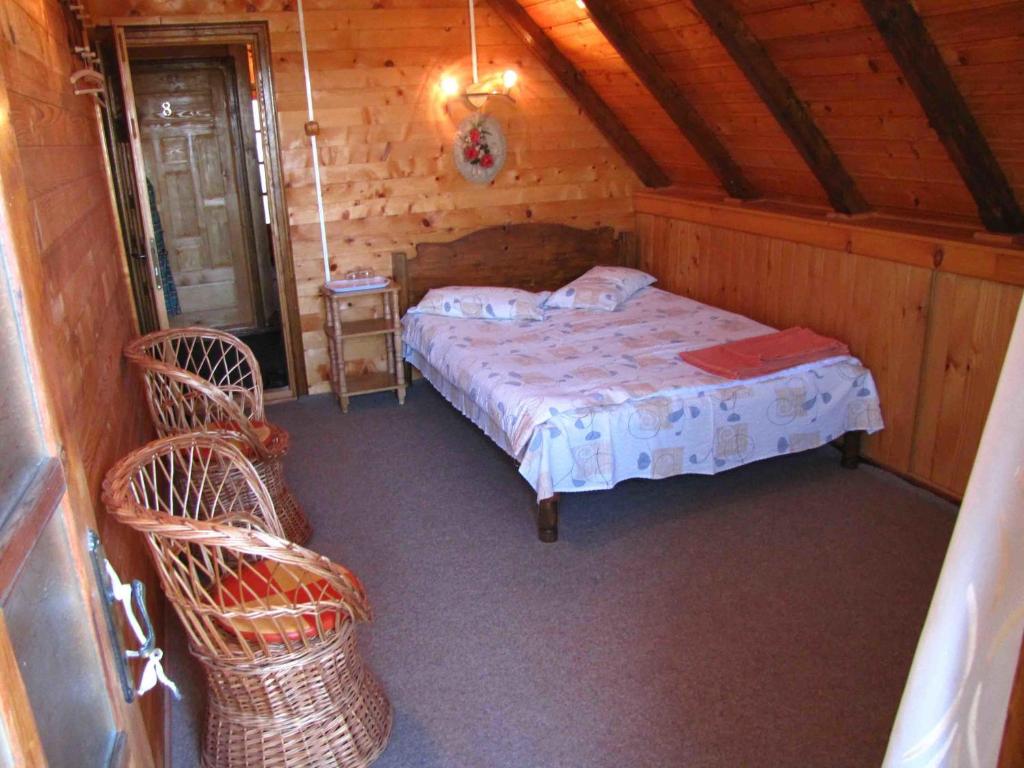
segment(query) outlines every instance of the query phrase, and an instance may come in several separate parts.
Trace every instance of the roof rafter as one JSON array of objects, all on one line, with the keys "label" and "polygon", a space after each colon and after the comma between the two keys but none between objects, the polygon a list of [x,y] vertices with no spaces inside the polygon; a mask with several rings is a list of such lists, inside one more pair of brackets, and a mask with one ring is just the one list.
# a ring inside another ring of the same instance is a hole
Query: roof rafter
[{"label": "roof rafter", "polygon": [[905,0],[861,0],[892,54],[978,206],[979,215],[986,228],[993,231],[1008,233],[1024,231],[1024,215],[1009,183],[921,18],[910,3]]},{"label": "roof rafter", "polygon": [[824,189],[833,207],[841,213],[854,214],[869,212],[870,207],[824,135],[817,126],[805,104],[798,98],[793,88],[771,60],[763,46],[727,0],[691,0],[694,6],[743,72]]},{"label": "roof rafter", "polygon": [[730,195],[740,199],[753,199],[760,195],[711,128],[652,55],[645,50],[635,35],[627,30],[608,0],[586,0],[586,8],[593,22],[641,82],[658,102],[719,180]]},{"label": "roof rafter", "polygon": [[590,86],[581,74],[516,0],[489,0],[491,5],[498,14],[521,39],[606,138],[618,151],[647,187],[661,187],[670,185],[670,179],[649,153],[641,146],[597,92]]}]

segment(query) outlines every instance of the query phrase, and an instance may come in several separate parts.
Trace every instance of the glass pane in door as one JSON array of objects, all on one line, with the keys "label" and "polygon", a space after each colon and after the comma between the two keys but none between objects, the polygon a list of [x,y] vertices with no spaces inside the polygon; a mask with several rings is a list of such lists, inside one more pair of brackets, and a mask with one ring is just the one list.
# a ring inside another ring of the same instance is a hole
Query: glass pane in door
[{"label": "glass pane in door", "polygon": [[49,766],[107,766],[116,734],[115,721],[107,691],[103,665],[93,632],[93,623],[82,598],[81,579],[86,578],[92,586],[91,574],[84,576],[77,573],[71,555],[70,546],[85,547],[85,542],[69,542],[61,510],[56,510],[27,559],[3,606],[3,611]]},{"label": "glass pane in door", "polygon": [[43,449],[42,438],[23,350],[24,341],[21,336],[14,312],[11,286],[2,253],[0,253],[0,434],[5,435],[0,445],[0,527],[28,486],[45,457]]}]

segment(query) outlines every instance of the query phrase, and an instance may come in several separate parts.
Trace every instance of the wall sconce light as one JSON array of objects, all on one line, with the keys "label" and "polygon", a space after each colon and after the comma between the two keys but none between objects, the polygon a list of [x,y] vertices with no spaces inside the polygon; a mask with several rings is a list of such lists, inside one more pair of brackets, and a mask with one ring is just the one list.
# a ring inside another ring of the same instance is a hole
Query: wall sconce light
[{"label": "wall sconce light", "polygon": [[449,99],[461,97],[471,109],[481,109],[487,102],[490,97],[503,97],[514,103],[511,92],[518,80],[518,73],[513,68],[493,75],[482,81],[479,79],[474,7],[474,0],[468,0],[469,22],[471,37],[472,70],[473,82],[463,88],[453,75],[443,76],[440,83],[441,92]]},{"label": "wall sconce light", "polygon": [[447,99],[462,98],[471,109],[481,109],[490,97],[499,97],[507,99],[514,104],[515,100],[511,95],[511,91],[518,81],[518,73],[511,68],[501,73],[497,73],[482,81],[469,84],[463,88],[455,77],[450,75],[444,76],[441,81],[441,91]]}]

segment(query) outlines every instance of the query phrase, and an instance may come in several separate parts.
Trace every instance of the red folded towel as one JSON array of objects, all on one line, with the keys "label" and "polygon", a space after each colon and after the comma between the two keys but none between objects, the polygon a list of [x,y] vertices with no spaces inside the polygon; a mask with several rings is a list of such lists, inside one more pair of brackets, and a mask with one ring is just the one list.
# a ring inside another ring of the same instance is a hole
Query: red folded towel
[{"label": "red folded towel", "polygon": [[849,354],[848,346],[838,340],[820,335],[806,328],[795,327],[781,331],[691,351],[681,352],[680,356],[684,361],[711,373],[728,379],[744,379],[764,375],[821,359]]}]

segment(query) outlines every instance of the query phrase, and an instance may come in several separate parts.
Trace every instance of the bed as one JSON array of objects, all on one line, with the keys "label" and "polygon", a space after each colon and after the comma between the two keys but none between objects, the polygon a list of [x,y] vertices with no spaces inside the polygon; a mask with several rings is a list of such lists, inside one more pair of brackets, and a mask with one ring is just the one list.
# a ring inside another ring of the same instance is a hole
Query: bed
[{"label": "bed", "polygon": [[767,333],[773,330],[753,320],[651,287],[643,288],[614,312],[571,309],[548,310],[544,320],[488,320],[405,313],[431,289],[449,285],[517,287],[533,291],[555,290],[596,265],[636,266],[635,245],[630,233],[615,234],[608,228],[585,230],[554,224],[520,224],[481,230],[453,242],[418,244],[415,255],[394,254],[393,267],[401,291],[404,359],[517,462],[520,473],[537,493],[537,533],[542,542],[557,540],[559,493],[608,489],[630,477],[655,479],[688,473],[713,474],[766,458],[811,449],[842,438],[843,466],[856,466],[860,435],[883,428],[877,392],[870,372],[853,356],[838,356],[748,380],[725,380],[682,362],[677,353]]}]

